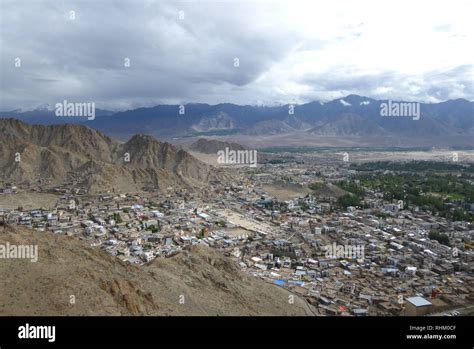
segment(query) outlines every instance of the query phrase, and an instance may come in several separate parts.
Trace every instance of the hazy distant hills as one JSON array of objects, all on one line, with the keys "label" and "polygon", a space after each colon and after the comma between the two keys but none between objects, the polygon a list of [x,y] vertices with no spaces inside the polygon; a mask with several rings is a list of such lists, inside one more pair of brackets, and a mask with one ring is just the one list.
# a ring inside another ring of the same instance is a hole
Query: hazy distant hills
[{"label": "hazy distant hills", "polygon": [[211,139],[200,138],[195,142],[189,146],[190,150],[206,154],[215,154],[219,151],[225,150],[227,148],[230,150],[245,150],[246,148],[238,143],[228,142]]},{"label": "hazy distant hills", "polygon": [[[25,110],[19,109],[11,111],[6,112],[2,111],[0,113],[0,118],[13,118],[18,119],[25,122],[35,124],[50,125],[55,124],[78,123],[83,123],[85,118],[80,116],[74,117],[59,117],[55,115],[55,111],[54,106],[48,105],[44,105],[35,109],[29,110]],[[113,115],[115,112],[107,110],[99,109],[95,110],[96,117]]]},{"label": "hazy distant hills", "polygon": [[[160,142],[150,136],[140,134],[134,136],[125,143],[121,143],[100,132],[82,125],[31,125],[15,119],[0,119],[0,175],[7,179],[13,179],[16,183],[23,180],[34,181],[40,177],[49,179],[56,183],[75,182],[92,193],[110,190],[134,192],[144,189],[162,189],[172,186],[200,186],[208,182],[211,177],[215,175],[215,171],[210,171],[210,167],[195,158],[185,151],[175,148],[172,144]],[[20,161],[15,161],[17,156],[20,155]]]},{"label": "hazy distant hills", "polygon": [[473,146],[474,128],[474,102],[461,99],[432,104],[420,103],[420,120],[415,120],[405,116],[380,116],[380,105],[387,101],[352,95],[325,103],[313,102],[292,107],[288,105],[280,106],[243,106],[225,103],[216,105],[200,104],[188,104],[184,106],[184,114],[180,114],[180,105],[163,105],[147,108],[142,108],[116,113],[98,110],[96,120],[88,121],[83,118],[51,117],[51,112],[40,111],[0,113],[4,117],[11,117],[43,124],[56,123],[65,121],[83,123],[112,135],[125,139],[136,133],[148,133],[160,137],[175,137],[199,135],[209,136],[218,135],[243,135],[262,138],[269,136],[298,134],[306,138],[343,137],[361,137],[366,142],[376,144],[381,139],[388,139],[399,145],[424,145]]}]

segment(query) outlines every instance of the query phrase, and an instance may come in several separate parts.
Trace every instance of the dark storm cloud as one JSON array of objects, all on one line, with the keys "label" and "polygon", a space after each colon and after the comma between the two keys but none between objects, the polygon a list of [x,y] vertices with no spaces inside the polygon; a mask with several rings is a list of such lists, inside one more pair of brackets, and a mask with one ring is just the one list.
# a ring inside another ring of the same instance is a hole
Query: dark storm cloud
[{"label": "dark storm cloud", "polygon": [[[2,39],[5,49],[2,55],[2,80],[3,108],[16,107],[22,100],[31,104],[49,102],[63,98],[94,99],[105,104],[113,104],[119,102],[142,103],[193,99],[197,96],[207,97],[202,92],[214,86],[245,86],[256,79],[273,64],[283,58],[294,43],[291,33],[278,33],[270,31],[255,31],[252,22],[254,8],[251,3],[202,5],[190,2],[175,3],[169,2],[125,1],[84,2],[74,3],[53,1],[5,2],[2,10],[7,14],[2,32]],[[15,58],[21,58],[21,67],[15,67]]]}]

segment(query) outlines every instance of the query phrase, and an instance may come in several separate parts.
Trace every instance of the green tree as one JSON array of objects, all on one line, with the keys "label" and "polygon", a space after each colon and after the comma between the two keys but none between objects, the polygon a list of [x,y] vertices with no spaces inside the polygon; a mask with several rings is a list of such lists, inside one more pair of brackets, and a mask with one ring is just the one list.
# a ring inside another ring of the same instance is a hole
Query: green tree
[{"label": "green tree", "polygon": [[440,243],[444,245],[449,246],[449,238],[447,234],[436,232],[430,232],[429,234],[429,238],[433,240],[437,240]]}]

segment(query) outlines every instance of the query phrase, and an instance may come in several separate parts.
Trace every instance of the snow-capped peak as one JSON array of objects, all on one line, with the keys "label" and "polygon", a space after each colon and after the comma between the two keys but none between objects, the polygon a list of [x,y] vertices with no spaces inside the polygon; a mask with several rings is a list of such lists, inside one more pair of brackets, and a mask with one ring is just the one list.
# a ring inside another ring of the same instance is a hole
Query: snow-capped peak
[{"label": "snow-capped peak", "polygon": [[342,105],[347,106],[351,106],[351,104],[347,102],[343,99],[341,99],[339,100]]}]

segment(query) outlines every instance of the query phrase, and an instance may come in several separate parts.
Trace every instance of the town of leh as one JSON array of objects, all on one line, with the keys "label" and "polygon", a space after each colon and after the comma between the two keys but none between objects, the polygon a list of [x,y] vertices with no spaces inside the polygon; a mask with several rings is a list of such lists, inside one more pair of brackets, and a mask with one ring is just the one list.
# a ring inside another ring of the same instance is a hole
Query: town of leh
[{"label": "town of leh", "polygon": [[[383,5],[395,13],[380,24],[377,11],[361,12],[359,3],[346,2],[316,13],[313,2],[175,2],[59,3],[54,1],[16,2],[2,0],[3,30],[0,130],[0,273],[0,316],[60,315],[237,316],[273,315],[319,317],[474,316],[474,117],[473,66],[464,53],[470,37],[462,31],[470,20],[461,0],[453,13],[434,3],[421,20],[429,30],[420,35],[409,20],[395,36],[391,29],[406,12],[395,2]],[[427,41],[408,61],[405,50],[389,50],[401,42],[414,53],[417,39]],[[103,10],[110,19],[102,23]]]},{"label": "town of leh", "polygon": [[[227,153],[235,152],[235,162],[207,166],[215,174],[198,186],[191,184],[161,184],[160,177],[155,187],[151,178],[135,191],[121,190],[120,185],[108,187],[105,182],[96,187],[83,178],[94,174],[71,173],[59,184],[53,175],[60,170],[54,166],[49,174],[40,172],[49,165],[42,163],[30,171],[27,158],[15,162],[13,152],[4,154],[4,161],[12,163],[11,176],[1,181],[0,214],[7,237],[29,229],[49,239],[72,237],[123,262],[141,266],[149,265],[160,259],[170,259],[196,246],[203,247],[199,254],[213,249],[237,267],[235,273],[245,273],[259,281],[280,287],[307,303],[307,310],[297,310],[295,314],[317,315],[386,315],[471,314],[473,309],[472,265],[474,261],[472,220],[474,216],[474,167],[472,151],[453,152],[435,151],[313,150],[258,152],[260,159],[255,166],[236,163],[239,156],[245,160],[248,150],[231,150],[226,143],[201,139],[192,145],[193,161],[200,162],[199,157],[219,159],[218,150],[212,155],[197,152],[207,146],[225,149]],[[35,133],[51,132],[46,137],[52,144],[59,141],[52,136],[58,128],[73,129],[76,135],[90,130],[84,126],[30,126],[19,121],[9,119],[0,121],[3,137],[29,129],[27,140],[31,143]],[[150,156],[138,147],[124,156]],[[40,243],[38,264],[48,251]],[[30,157],[24,146],[17,156]],[[123,313],[137,313],[138,309],[123,308]],[[31,177],[19,180],[21,173],[31,173]],[[68,143],[68,150],[72,138],[56,136]],[[146,310],[145,313],[159,315],[160,311]],[[392,161],[377,161],[389,155]],[[273,309],[267,308],[263,314],[273,314]],[[405,160],[417,155],[421,160]],[[101,165],[97,165],[96,173],[102,173]],[[87,158],[83,168],[92,160]],[[284,296],[280,302],[289,302]],[[87,142],[100,144],[93,139]],[[34,241],[34,234],[27,239]]]}]

